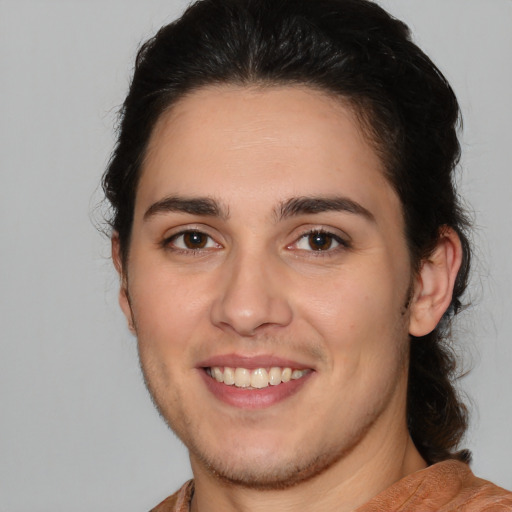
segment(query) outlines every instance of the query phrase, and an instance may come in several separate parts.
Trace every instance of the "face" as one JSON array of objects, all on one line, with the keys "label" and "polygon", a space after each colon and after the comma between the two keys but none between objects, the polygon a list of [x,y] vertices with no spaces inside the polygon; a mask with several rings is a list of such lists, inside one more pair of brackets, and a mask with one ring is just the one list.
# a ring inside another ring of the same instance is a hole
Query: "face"
[{"label": "face", "polygon": [[259,487],[287,486],[347,462],[352,457],[371,457],[392,431],[405,427],[405,409],[409,316],[406,304],[413,282],[399,198],[384,177],[382,163],[360,130],[354,115],[346,105],[317,91],[296,87],[257,89],[222,86],[193,92],[162,116],[152,136],[137,193],[132,236],[120,302],[137,335],[142,368],[149,389],[163,417],[189,448],[194,469],[213,472],[233,482]]}]

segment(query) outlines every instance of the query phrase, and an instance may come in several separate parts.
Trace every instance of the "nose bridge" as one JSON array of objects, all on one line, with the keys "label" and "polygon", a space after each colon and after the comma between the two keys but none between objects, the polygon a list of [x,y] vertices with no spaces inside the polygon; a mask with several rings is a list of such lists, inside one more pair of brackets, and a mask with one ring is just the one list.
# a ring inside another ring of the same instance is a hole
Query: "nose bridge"
[{"label": "nose bridge", "polygon": [[255,335],[257,330],[265,326],[285,326],[291,321],[292,311],[286,295],[285,278],[278,257],[261,248],[251,250],[238,248],[230,256],[226,262],[222,275],[218,294],[212,308],[212,319],[215,325],[225,328],[229,326],[240,335],[247,336]]}]

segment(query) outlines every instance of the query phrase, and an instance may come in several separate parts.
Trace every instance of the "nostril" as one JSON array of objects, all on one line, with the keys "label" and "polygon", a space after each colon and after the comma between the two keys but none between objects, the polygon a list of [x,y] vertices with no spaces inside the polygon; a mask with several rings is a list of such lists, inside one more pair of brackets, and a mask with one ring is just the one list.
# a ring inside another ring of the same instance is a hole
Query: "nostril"
[{"label": "nostril", "polygon": [[259,258],[252,255],[241,258],[232,265],[223,277],[217,298],[212,305],[211,316],[212,323],[220,328],[234,330],[239,336],[253,337],[270,326],[287,325],[291,319],[291,309],[288,302],[284,286],[280,287],[279,273],[280,269],[273,269],[270,264],[262,264],[263,257]]}]

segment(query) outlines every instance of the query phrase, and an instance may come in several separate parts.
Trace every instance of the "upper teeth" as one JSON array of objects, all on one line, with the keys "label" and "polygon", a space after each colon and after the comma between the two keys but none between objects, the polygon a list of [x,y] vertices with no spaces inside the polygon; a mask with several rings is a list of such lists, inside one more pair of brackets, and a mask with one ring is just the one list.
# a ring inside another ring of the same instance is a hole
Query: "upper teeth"
[{"label": "upper teeth", "polygon": [[309,372],[309,370],[293,370],[290,368],[271,367],[270,369],[262,368],[251,370],[245,368],[217,367],[212,367],[207,369],[207,373],[217,381],[224,384],[244,388],[249,388],[249,387],[261,389],[273,384],[273,386],[293,380],[299,379]]}]

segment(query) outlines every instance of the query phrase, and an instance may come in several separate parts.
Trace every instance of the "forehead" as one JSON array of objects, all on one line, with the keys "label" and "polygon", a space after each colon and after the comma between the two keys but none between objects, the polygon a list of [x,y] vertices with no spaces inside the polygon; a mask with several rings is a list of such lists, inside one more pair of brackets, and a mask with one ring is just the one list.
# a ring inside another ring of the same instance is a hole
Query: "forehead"
[{"label": "forehead", "polygon": [[398,198],[385,178],[383,163],[365,136],[354,112],[347,103],[319,91],[305,87],[251,87],[219,86],[204,88],[187,95],[161,116],[152,134],[144,163],[137,196],[136,209],[169,195],[192,195],[219,198],[229,203],[242,196],[246,207],[250,204],[265,201],[285,201],[290,197],[338,194],[351,196],[360,203],[373,203],[375,207]]}]

